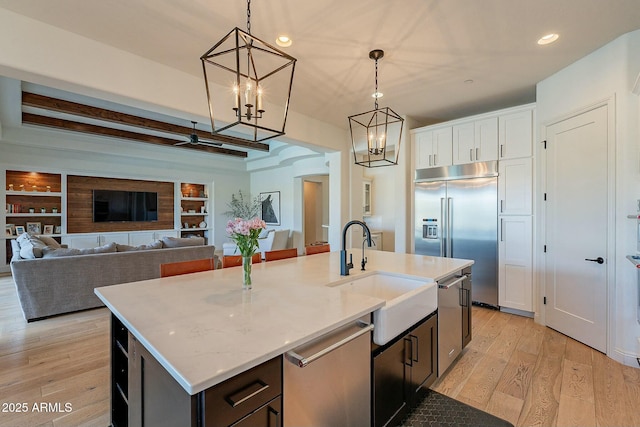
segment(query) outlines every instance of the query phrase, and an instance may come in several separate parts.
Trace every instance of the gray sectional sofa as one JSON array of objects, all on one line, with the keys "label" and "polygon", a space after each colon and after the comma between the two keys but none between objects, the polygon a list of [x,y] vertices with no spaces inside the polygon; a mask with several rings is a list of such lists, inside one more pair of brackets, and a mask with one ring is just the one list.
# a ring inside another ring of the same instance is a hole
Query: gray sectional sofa
[{"label": "gray sectional sofa", "polygon": [[[160,264],[208,258],[217,258],[214,254],[215,246],[204,245],[204,240],[195,247],[192,242],[183,243],[184,239],[174,239],[165,244],[134,248],[130,246],[111,244],[92,250],[84,251],[48,246],[32,249],[37,254],[26,259],[19,254],[26,254],[19,241],[12,241],[13,257],[11,263],[11,270],[24,316],[28,322],[55,315],[103,306],[102,302],[94,295],[94,288],[104,286],[151,279],[160,277]],[[29,246],[23,240],[23,246]],[[41,251],[44,256],[39,257]]]}]

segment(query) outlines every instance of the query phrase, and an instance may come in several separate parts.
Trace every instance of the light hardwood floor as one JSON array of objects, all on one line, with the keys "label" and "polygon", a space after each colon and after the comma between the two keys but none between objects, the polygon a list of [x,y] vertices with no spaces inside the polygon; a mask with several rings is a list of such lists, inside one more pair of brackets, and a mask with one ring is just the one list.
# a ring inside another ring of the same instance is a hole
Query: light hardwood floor
[{"label": "light hardwood floor", "polygon": [[[439,392],[505,419],[519,426],[640,426],[640,369],[624,366],[589,348],[559,333],[536,324],[530,319],[486,309],[473,307],[473,340],[456,364],[432,388]],[[0,427],[67,426],[105,427],[109,425],[109,311],[105,308],[66,315],[27,324],[23,319],[11,276],[0,277]],[[71,404],[71,412],[36,412],[32,406],[40,403]],[[5,412],[12,403],[27,403],[27,412]]]}]

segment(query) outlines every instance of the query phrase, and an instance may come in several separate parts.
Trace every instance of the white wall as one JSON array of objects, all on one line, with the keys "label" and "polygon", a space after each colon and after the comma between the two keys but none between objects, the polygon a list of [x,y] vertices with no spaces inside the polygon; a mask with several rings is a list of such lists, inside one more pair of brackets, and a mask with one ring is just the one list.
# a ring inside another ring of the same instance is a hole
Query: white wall
[{"label": "white wall", "polygon": [[[636,307],[638,299],[635,268],[625,259],[626,255],[636,253],[636,221],[628,219],[626,215],[636,213],[636,200],[640,199],[640,134],[638,122],[640,104],[637,97],[630,92],[640,69],[640,30],[621,36],[621,37],[537,84],[537,118],[538,134],[543,135],[544,127],[555,120],[611,97],[615,98],[615,109],[613,113],[615,130],[615,206],[611,207],[616,220],[611,230],[615,237],[615,259],[609,261],[615,272],[614,282],[610,283],[612,300],[609,306],[610,313],[609,336],[609,356],[630,365],[635,365],[635,359],[640,353],[637,339],[640,335],[640,327],[636,321]],[[536,175],[542,178],[542,171],[538,170]]]}]

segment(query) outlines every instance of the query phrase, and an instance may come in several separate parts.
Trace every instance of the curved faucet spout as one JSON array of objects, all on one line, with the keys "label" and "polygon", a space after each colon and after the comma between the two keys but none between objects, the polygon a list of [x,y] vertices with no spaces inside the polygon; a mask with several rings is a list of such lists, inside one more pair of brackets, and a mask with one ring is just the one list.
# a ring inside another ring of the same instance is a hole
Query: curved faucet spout
[{"label": "curved faucet spout", "polygon": [[341,275],[344,276],[349,275],[349,270],[354,267],[352,262],[347,263],[346,239],[346,235],[348,230],[352,225],[356,224],[362,226],[366,234],[366,238],[368,247],[372,246],[371,234],[369,229],[367,225],[362,221],[357,220],[353,220],[344,225],[342,234],[342,238],[340,255],[341,259]]}]

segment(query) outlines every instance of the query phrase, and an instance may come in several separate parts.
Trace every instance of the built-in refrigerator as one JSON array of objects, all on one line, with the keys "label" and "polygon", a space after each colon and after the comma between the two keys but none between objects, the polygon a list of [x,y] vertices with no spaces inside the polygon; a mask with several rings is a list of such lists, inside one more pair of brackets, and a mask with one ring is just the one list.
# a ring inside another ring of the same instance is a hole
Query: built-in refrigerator
[{"label": "built-in refrigerator", "polygon": [[497,162],[493,161],[415,170],[415,234],[414,238],[416,254],[456,258],[471,259],[475,261],[473,267],[472,301],[498,307],[498,243]]}]

